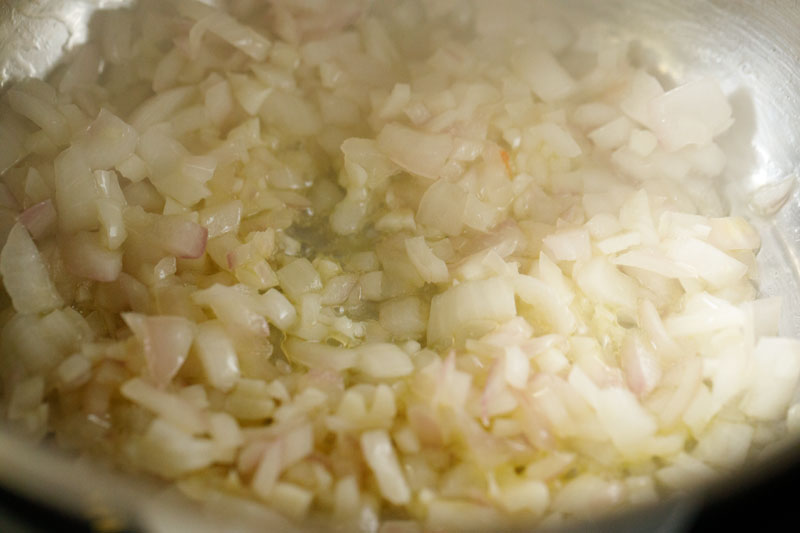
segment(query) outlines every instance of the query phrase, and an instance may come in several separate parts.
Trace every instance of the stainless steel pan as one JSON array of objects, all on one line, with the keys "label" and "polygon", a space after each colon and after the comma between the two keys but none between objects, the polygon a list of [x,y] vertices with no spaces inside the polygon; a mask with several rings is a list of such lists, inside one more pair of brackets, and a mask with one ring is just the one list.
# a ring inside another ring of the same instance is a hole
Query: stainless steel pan
[{"label": "stainless steel pan", "polygon": [[[730,156],[725,178],[726,199],[734,211],[746,211],[749,195],[759,187],[794,176],[800,160],[800,0],[610,0],[562,0],[558,2],[537,1],[541,8],[578,21],[611,23],[615,33],[634,42],[634,59],[658,73],[663,79],[679,81],[710,74],[720,80],[733,105],[736,124],[721,142]],[[21,497],[96,520],[148,531],[213,530],[285,529],[289,525],[259,506],[230,508],[230,502],[218,502],[201,510],[145,481],[111,473],[96,465],[69,458],[51,449],[34,447],[0,427],[0,485]],[[130,4],[132,0],[0,0],[0,86],[25,76],[43,76],[89,36],[90,19],[97,10],[113,9]],[[694,493],[580,528],[601,531],[683,531],[708,502],[747,501],[742,489],[785,472],[792,464],[798,473],[797,456],[789,451],[761,465],[740,471],[737,476],[711,487],[699,487]],[[754,219],[764,241],[759,257],[762,294],[783,296],[782,334],[800,336],[800,197],[795,191],[776,216]],[[785,477],[783,482],[796,482],[799,478]]]}]

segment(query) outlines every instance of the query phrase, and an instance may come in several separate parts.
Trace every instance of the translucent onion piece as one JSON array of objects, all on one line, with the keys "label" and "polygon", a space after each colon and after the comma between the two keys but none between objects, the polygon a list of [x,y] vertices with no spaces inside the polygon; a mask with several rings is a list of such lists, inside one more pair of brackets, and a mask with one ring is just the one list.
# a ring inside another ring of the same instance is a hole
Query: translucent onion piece
[{"label": "translucent onion piece", "polygon": [[20,313],[37,313],[46,312],[62,306],[63,301],[56,288],[37,248],[30,235],[23,225],[18,223],[11,229],[5,245],[0,253],[0,271],[6,291],[11,297],[15,309]]}]

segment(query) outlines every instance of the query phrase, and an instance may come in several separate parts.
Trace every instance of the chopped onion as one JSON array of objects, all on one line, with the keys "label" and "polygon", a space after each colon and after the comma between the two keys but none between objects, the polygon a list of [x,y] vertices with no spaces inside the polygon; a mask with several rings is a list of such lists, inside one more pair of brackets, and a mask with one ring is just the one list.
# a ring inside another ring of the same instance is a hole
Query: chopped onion
[{"label": "chopped onion", "polygon": [[627,384],[637,397],[641,398],[653,391],[660,381],[662,373],[659,361],[649,348],[644,343],[641,337],[630,333],[625,339],[621,351],[622,366],[625,372]]},{"label": "chopped onion", "polygon": [[448,281],[449,275],[447,267],[445,263],[435,255],[425,241],[424,237],[419,237],[409,238],[405,240],[405,247],[408,254],[409,258],[425,282],[439,283]]},{"label": "chopped onion", "polygon": [[552,234],[543,239],[543,243],[556,261],[572,261],[588,259],[591,255],[591,248],[588,231],[582,228],[580,229],[568,230]]},{"label": "chopped onion", "polygon": [[392,378],[401,377],[410,374],[413,369],[413,365],[408,355],[400,348],[394,344],[384,343],[377,343],[375,344],[364,344],[360,346],[355,350],[357,359],[357,368],[362,372],[374,378]]},{"label": "chopped onion", "polygon": [[107,249],[100,243],[99,234],[92,232],[80,232],[68,237],[63,238],[60,244],[60,248],[66,269],[73,275],[77,277],[103,282],[110,282],[117,279],[122,269],[122,252]]},{"label": "chopped onion", "polygon": [[58,216],[51,200],[47,199],[32,206],[27,209],[20,214],[19,220],[25,227],[33,239],[36,240],[47,236],[54,231]]},{"label": "chopped onion", "polygon": [[191,297],[194,303],[210,307],[219,319],[227,325],[261,335],[269,335],[269,325],[263,315],[259,312],[263,304],[244,286],[227,287],[220,284],[215,284],[208,288],[194,292]]},{"label": "chopped onion", "polygon": [[729,128],[733,121],[731,117],[731,107],[715,80],[701,79],[678,87],[654,98],[648,104],[650,119],[650,125],[662,144],[669,150],[676,150],[688,145],[704,145]]},{"label": "chopped onion", "polygon": [[461,233],[464,221],[464,215],[467,198],[467,193],[461,187],[443,180],[439,180],[429,187],[421,198],[416,217],[418,223],[438,230],[447,235],[457,235]]},{"label": "chopped onion", "polygon": [[138,134],[134,128],[109,111],[103,108],[84,133],[74,144],[79,147],[86,159],[87,164],[94,169],[105,169],[112,168],[129,158],[134,152],[138,139]]},{"label": "chopped onion", "polygon": [[183,317],[171,316],[146,316],[135,313],[126,313],[121,316],[142,345],[149,377],[157,387],[164,387],[172,380],[187,358],[195,333],[193,324]]},{"label": "chopped onion", "polygon": [[393,445],[385,430],[375,430],[363,433],[360,439],[361,449],[366,461],[377,481],[382,495],[393,504],[398,505],[406,503],[410,500],[411,494],[397,458]]},{"label": "chopped onion", "polygon": [[20,313],[37,313],[46,312],[62,306],[64,302],[59,294],[36,246],[28,232],[23,225],[18,223],[11,230],[0,255],[0,271],[6,291],[11,298],[15,309]]},{"label": "chopped onion", "polygon": [[769,337],[761,337],[755,347],[753,353],[753,367],[748,373],[751,377],[751,383],[746,394],[742,400],[742,409],[747,415],[760,420],[775,420],[784,416],[791,400],[794,396],[796,383],[800,375],[800,342],[794,339],[789,339]]},{"label": "chopped onion", "polygon": [[319,291],[322,287],[322,283],[319,274],[307,259],[301,258],[293,261],[276,272],[282,288],[288,296],[296,300],[306,292]]},{"label": "chopped onion", "polygon": [[163,250],[179,258],[191,259],[200,257],[204,254],[208,237],[208,229],[196,223],[175,215],[157,217],[151,229],[154,238]]},{"label": "chopped onion", "polygon": [[396,164],[407,171],[429,179],[437,179],[453,149],[453,138],[446,134],[431,134],[417,131],[396,123],[390,123],[385,126],[377,136],[377,146]]},{"label": "chopped onion", "polygon": [[542,100],[549,103],[569,97],[576,89],[576,83],[568,73],[549,52],[529,45],[518,50],[512,61],[516,73],[528,84],[535,95]]},{"label": "chopped onion", "polygon": [[[601,28],[570,26],[527,2],[395,2],[369,10],[368,0],[198,2],[178,0],[105,13],[97,20],[99,41],[83,44],[49,81],[26,79],[6,87],[0,106],[0,269],[6,296],[0,316],[0,417],[36,437],[103,452],[109,459],[168,480],[191,497],[244,505],[270,522],[304,521],[312,511],[349,529],[375,532],[465,529],[507,530],[519,524],[547,527],[668,496],[767,454],[799,426],[800,341],[779,337],[780,298],[757,298],[759,232],[746,218],[730,213],[718,184],[727,159],[718,137],[732,124],[731,107],[716,80],[701,79],[669,87],[629,62],[629,44]],[[755,191],[750,208],[762,217],[776,211],[794,191],[788,178]]]},{"label": "chopped onion", "polygon": [[205,322],[199,326],[193,342],[194,349],[202,365],[208,380],[211,385],[223,391],[227,391],[231,389],[240,376],[240,370],[238,358],[234,345],[222,327],[216,322]]},{"label": "chopped onion", "polygon": [[206,423],[199,411],[189,402],[179,396],[165,392],[156,388],[139,378],[134,378],[122,384],[120,391],[124,396],[156,414],[190,434],[199,434],[206,430]]},{"label": "chopped onion", "polygon": [[310,368],[329,368],[335,370],[343,370],[354,367],[358,364],[360,358],[358,353],[353,350],[337,347],[315,342],[304,341],[291,337],[284,342],[283,348],[290,360],[294,360]]},{"label": "chopped onion", "polygon": [[11,108],[21,115],[29,119],[46,133],[54,143],[61,145],[65,143],[69,137],[69,126],[66,118],[52,102],[42,99],[31,93],[12,88],[6,92],[6,98]]},{"label": "chopped onion", "polygon": [[514,290],[509,282],[498,277],[485,280],[469,281],[450,288],[432,298],[428,326],[427,342],[432,345],[448,345],[478,331],[485,331],[516,316],[516,307],[514,299]]},{"label": "chopped onion", "polygon": [[94,202],[99,196],[94,177],[82,151],[73,147],[62,152],[55,160],[55,195],[56,207],[59,217],[59,229],[64,232],[71,233],[83,230],[93,230],[98,226],[97,210]]}]

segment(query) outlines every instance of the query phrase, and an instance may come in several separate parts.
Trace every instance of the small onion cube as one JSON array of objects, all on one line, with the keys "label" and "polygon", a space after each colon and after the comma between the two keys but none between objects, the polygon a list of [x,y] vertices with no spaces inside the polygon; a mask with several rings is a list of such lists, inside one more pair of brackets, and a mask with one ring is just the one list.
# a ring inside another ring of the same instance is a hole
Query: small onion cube
[{"label": "small onion cube", "polygon": [[567,71],[561,66],[553,55],[546,51],[532,46],[526,46],[520,50],[512,60],[515,71],[530,87],[534,94],[543,101],[548,103],[564,99],[570,96],[576,89],[577,84]]},{"label": "small onion cube", "polygon": [[751,382],[747,392],[741,402],[742,409],[748,416],[761,420],[776,420],[784,416],[789,405],[795,393],[800,375],[800,342],[795,339],[768,337],[762,337],[757,343],[753,352],[753,368],[749,372]]},{"label": "small onion cube", "polygon": [[23,225],[18,223],[11,230],[0,255],[0,271],[5,289],[11,298],[14,308],[21,313],[35,313],[46,312],[62,306],[63,301],[34,242]]},{"label": "small onion cube", "polygon": [[431,301],[427,338],[429,344],[449,345],[456,339],[464,338],[476,329],[484,333],[495,325],[511,319],[516,315],[516,306],[514,296],[514,290],[508,281],[499,277],[484,280],[468,281],[450,288],[445,292],[435,295]]},{"label": "small onion cube", "polygon": [[36,240],[49,235],[55,229],[57,221],[57,214],[54,206],[52,200],[48,199],[33,205],[21,213],[18,220],[23,224],[28,231],[31,237]]},{"label": "small onion cube", "polygon": [[401,505],[409,502],[411,498],[411,493],[400,465],[393,445],[388,434],[385,430],[374,430],[363,433],[360,438],[361,450],[369,467],[376,479],[381,493],[387,500],[396,505]]},{"label": "small onion cube", "polygon": [[383,379],[390,379],[405,376],[411,373],[414,367],[407,353],[396,345],[387,343],[372,343],[359,346],[355,350],[357,361],[356,367],[362,372],[374,378]]},{"label": "small onion cube", "polygon": [[124,313],[123,319],[140,342],[143,348],[149,376],[157,387],[164,387],[173,379],[185,361],[194,338],[195,332],[194,324],[182,317],[174,316],[147,316],[135,313]]},{"label": "small onion cube", "polygon": [[447,266],[444,261],[437,257],[425,241],[424,237],[420,236],[405,239],[405,248],[410,260],[421,276],[426,282],[439,283],[448,281],[449,277]]},{"label": "small onion cube", "polygon": [[430,179],[438,178],[453,149],[453,140],[451,136],[446,134],[432,134],[418,131],[396,123],[390,123],[385,126],[377,136],[377,147],[390,158],[396,164],[409,172]]},{"label": "small onion cube", "polygon": [[118,278],[122,269],[122,252],[108,249],[100,243],[100,235],[96,232],[82,232],[63,238],[60,243],[60,250],[67,270],[76,277],[103,282],[111,282]]},{"label": "small onion cube", "polygon": [[240,375],[239,360],[233,343],[221,325],[214,322],[205,322],[199,326],[193,342],[194,349],[199,359],[210,385],[222,391],[228,391],[233,387]]}]

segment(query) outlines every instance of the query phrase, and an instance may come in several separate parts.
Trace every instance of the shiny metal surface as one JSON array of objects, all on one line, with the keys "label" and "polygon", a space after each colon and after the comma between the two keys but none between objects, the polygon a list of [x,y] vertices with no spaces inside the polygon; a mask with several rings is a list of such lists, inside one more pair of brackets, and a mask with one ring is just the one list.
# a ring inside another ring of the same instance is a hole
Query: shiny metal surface
[{"label": "shiny metal surface", "polygon": [[[721,141],[730,158],[722,186],[732,210],[745,213],[748,195],[758,187],[796,174],[800,161],[800,0],[603,0],[564,0],[552,2],[539,0],[542,9],[584,24],[603,24],[609,33],[634,42],[633,58],[659,74],[665,80],[682,81],[709,74],[720,80],[734,107],[735,125]],[[76,462],[42,449],[32,449],[25,442],[0,430],[0,483],[91,515],[101,507],[121,519],[134,519],[150,531],[175,530],[193,520],[192,531],[215,530],[220,524],[179,506],[158,510],[152,499],[153,487],[126,479],[121,482],[83,462]],[[128,0],[0,0],[0,87],[24,76],[43,76],[87,38],[90,18],[97,9],[112,9],[132,3]],[[759,259],[763,294],[784,296],[783,334],[800,336],[800,196],[796,187],[787,203],[775,217],[752,219],[764,237]],[[678,530],[692,507],[685,501],[662,512],[664,530]],[[262,526],[275,518],[263,514],[257,518]],[[247,530],[245,524],[233,530]]]}]

